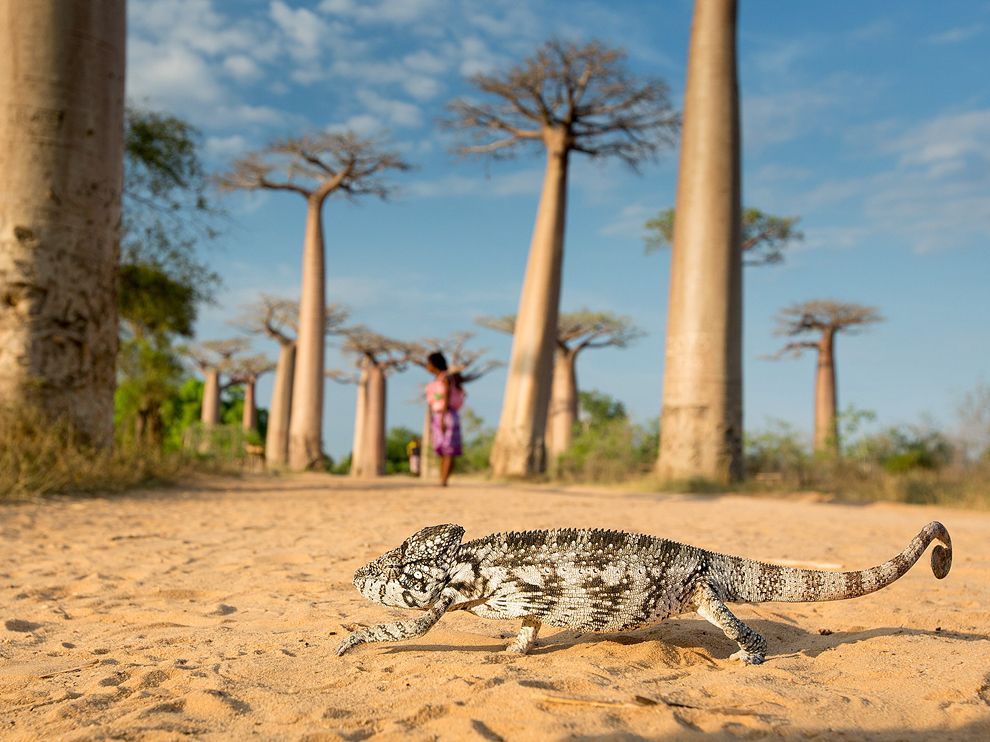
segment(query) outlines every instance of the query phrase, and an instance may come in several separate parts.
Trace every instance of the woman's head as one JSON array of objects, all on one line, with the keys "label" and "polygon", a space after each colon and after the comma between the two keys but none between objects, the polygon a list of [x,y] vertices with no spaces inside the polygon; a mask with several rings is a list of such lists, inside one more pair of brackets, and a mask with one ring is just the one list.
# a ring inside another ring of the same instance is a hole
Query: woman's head
[{"label": "woman's head", "polygon": [[448,370],[448,365],[445,357],[443,353],[439,351],[430,354],[427,359],[428,366],[432,372],[443,372]]}]

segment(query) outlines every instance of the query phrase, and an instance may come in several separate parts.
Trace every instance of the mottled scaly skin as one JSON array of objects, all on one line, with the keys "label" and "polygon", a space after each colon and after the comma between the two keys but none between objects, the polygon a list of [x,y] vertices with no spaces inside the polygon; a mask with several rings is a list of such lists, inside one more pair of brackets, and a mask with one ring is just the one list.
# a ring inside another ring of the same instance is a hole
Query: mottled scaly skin
[{"label": "mottled scaly skin", "polygon": [[695,611],[719,628],[741,648],[732,656],[752,665],[764,661],[766,640],[733,615],[725,603],[782,601],[803,602],[847,599],[876,591],[904,575],[935,539],[942,543],[932,551],[931,565],[937,579],[947,576],[952,558],[950,535],[939,522],[929,523],[900,554],[879,566],[856,572],[832,572],[790,568],[713,552],[651,536],[604,530],[563,529],[495,534],[462,544],[463,529],[455,525],[432,526],[416,533],[398,547],[358,570],[353,581],[364,596],[380,604],[426,611],[416,619],[357,630],[341,643],[338,655],[364,642],[395,641],[425,634],[447,610],[466,610],[483,618],[522,619],[522,629],[508,650],[524,653],[534,644],[540,624],[592,631],[620,631],[655,623],[673,615]]}]

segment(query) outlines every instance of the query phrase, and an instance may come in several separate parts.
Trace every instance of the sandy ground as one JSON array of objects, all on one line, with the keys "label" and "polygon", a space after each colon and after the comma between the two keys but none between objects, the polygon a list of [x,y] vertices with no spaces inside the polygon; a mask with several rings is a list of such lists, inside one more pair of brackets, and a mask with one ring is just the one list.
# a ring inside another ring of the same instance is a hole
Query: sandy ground
[{"label": "sandy ground", "polygon": [[[990,739],[990,514],[897,505],[845,506],[795,499],[663,495],[460,483],[446,491],[399,478],[360,484],[338,477],[210,479],[194,487],[109,498],[68,499],[0,507],[0,739],[174,739],[186,735],[209,739],[690,739],[709,732],[725,738],[770,736],[872,739]],[[698,616],[686,616],[620,636],[546,631],[533,655],[515,658],[501,652],[518,627],[459,613],[446,616],[426,637],[403,644],[364,646],[339,659],[333,651],[351,623],[377,623],[403,614],[365,601],[349,583],[353,570],[425,525],[452,521],[466,526],[468,539],[494,531],[561,526],[606,527],[646,532],[755,558],[861,569],[891,557],[930,519],[943,520],[955,541],[955,563],[947,580],[935,581],[924,558],[905,578],[880,593],[841,603],[739,605],[737,613],[769,640],[768,662],[749,668],[727,658],[737,648]]]}]

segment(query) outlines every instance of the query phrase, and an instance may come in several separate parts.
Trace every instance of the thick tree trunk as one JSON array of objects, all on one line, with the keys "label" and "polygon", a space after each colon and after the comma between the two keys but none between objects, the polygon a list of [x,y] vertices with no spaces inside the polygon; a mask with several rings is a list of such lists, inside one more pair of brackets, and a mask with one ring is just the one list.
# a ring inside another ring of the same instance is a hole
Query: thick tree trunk
[{"label": "thick tree trunk", "polygon": [[266,436],[265,453],[267,467],[281,467],[287,465],[289,429],[296,347],[294,342],[280,343],[279,355],[276,367]]},{"label": "thick tree trunk", "polygon": [[819,343],[816,374],[815,397],[814,451],[824,453],[837,453],[839,449],[839,442],[837,424],[837,401],[836,378],[834,359],[834,331],[825,330]]},{"label": "thick tree trunk", "polygon": [[362,461],[364,456],[363,450],[365,441],[365,430],[367,422],[367,404],[369,375],[367,370],[368,363],[365,359],[362,363],[356,390],[356,399],[353,441],[352,445],[350,475],[358,477],[357,462]]},{"label": "thick tree trunk", "polygon": [[122,173],[125,47],[125,1],[112,0],[96,3],[79,0],[0,0],[0,161],[3,170],[0,203],[0,401],[35,405],[53,418],[65,416],[92,445],[109,446],[113,438],[113,402],[118,331],[115,289],[118,258]]},{"label": "thick tree trunk", "polygon": [[500,420],[491,456],[493,475],[515,477],[544,472],[546,465],[545,435],[558,317],[565,227],[568,162],[568,144],[557,131],[547,134],[547,163],[542,193],[534,227],[513,337],[513,342]]},{"label": "thick tree trunk", "polygon": [[436,481],[439,477],[439,460],[433,448],[432,441],[432,414],[428,404],[425,410],[420,447],[421,451],[420,478],[426,481]]},{"label": "thick tree trunk", "polygon": [[363,427],[363,441],[360,448],[360,458],[353,459],[351,472],[355,477],[364,478],[379,476],[385,474],[386,377],[384,369],[370,362],[367,367],[367,381],[366,404]]},{"label": "thick tree trunk", "polygon": [[256,400],[256,381],[252,381],[244,382],[244,389],[245,393],[242,417],[242,430],[246,432],[258,429],[258,416]]},{"label": "thick tree trunk", "polygon": [[696,0],[691,34],[679,172],[669,298],[660,449],[657,472],[661,480],[670,481],[699,477],[727,483],[742,477],[742,296],[740,233],[739,124],[735,42],[736,0]]},{"label": "thick tree trunk", "polygon": [[203,389],[203,397],[201,405],[201,422],[206,426],[211,427],[220,424],[220,396],[219,371],[215,369],[209,369],[204,371],[205,381]]},{"label": "thick tree trunk", "polygon": [[299,471],[316,467],[322,460],[322,428],[324,377],[325,317],[325,264],[322,219],[323,199],[311,197],[308,202],[302,268],[302,280],[299,307],[299,329],[296,343],[297,349],[290,419],[289,468]]},{"label": "thick tree trunk", "polygon": [[552,469],[558,457],[570,448],[573,437],[573,429],[578,413],[578,401],[576,375],[576,362],[577,354],[571,350],[565,351],[558,348],[555,357],[550,407],[547,428],[547,449]]}]

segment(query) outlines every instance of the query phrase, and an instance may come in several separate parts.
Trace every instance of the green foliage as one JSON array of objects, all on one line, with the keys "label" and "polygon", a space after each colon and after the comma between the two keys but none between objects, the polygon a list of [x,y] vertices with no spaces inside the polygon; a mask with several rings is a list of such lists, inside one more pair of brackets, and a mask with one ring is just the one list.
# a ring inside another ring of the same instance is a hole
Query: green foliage
[{"label": "green foliage", "polygon": [[119,266],[118,309],[121,321],[125,323],[132,335],[177,335],[185,337],[192,337],[196,313],[196,288],[176,280],[160,267],[144,263],[133,263]]},{"label": "green foliage", "polygon": [[[741,242],[744,255],[744,263],[748,265],[762,265],[780,263],[784,258],[784,252],[792,242],[803,240],[803,233],[796,228],[799,217],[778,217],[754,208],[745,208],[742,214]],[[645,223],[646,232],[644,239],[646,252],[650,253],[673,244],[675,216],[675,212],[673,208],[660,211],[656,216]]]},{"label": "green foliage", "polygon": [[457,467],[460,472],[468,473],[486,472],[489,468],[489,463],[495,436],[495,429],[485,426],[483,419],[470,408],[465,406],[460,411],[462,431],[463,456],[458,460]]},{"label": "green foliage", "polygon": [[627,420],[627,413],[623,403],[604,393],[593,390],[579,392],[579,409],[584,420],[582,424],[584,428],[598,428],[616,420]]},{"label": "green foliage", "polygon": [[578,481],[613,482],[641,476],[649,471],[656,457],[658,441],[658,427],[648,429],[630,422],[623,404],[605,393],[591,390],[579,393],[581,420],[575,427],[575,432],[571,447],[552,465],[552,471],[559,479]]},{"label": "green foliage", "polygon": [[200,160],[200,136],[197,130],[182,119],[166,114],[129,107],[126,117],[124,171],[123,226],[121,245],[121,266],[139,265],[159,269],[170,280],[193,291],[196,302],[208,301],[219,283],[219,277],[202,263],[196,254],[197,246],[218,236],[217,224],[223,213],[210,202],[210,183]]},{"label": "green foliage", "polygon": [[419,433],[405,427],[395,427],[388,431],[385,444],[386,450],[386,474],[409,473],[407,446],[410,441],[419,439]]},{"label": "green foliage", "polygon": [[169,418],[171,408],[166,405],[180,393],[183,368],[167,340],[159,336],[149,336],[122,340],[118,356],[118,382],[115,394],[115,424],[118,440],[124,443],[160,447],[164,444],[172,423]]},{"label": "green foliage", "polygon": [[758,478],[762,475],[769,474],[778,475],[794,484],[801,485],[806,481],[808,470],[812,462],[812,458],[809,448],[792,425],[783,420],[771,419],[767,429],[745,435],[744,443],[744,453],[747,476]]},{"label": "green foliage", "polygon": [[746,439],[746,468],[750,480],[747,486],[758,488],[813,489],[830,493],[840,498],[859,501],[890,500],[920,504],[946,504],[987,507],[990,503],[984,484],[990,474],[990,465],[957,456],[955,448],[944,433],[924,426],[894,426],[875,432],[863,432],[863,424],[874,419],[873,413],[849,408],[840,417],[843,439],[842,456],[813,456],[808,442],[786,423],[771,420],[769,428],[749,434]]},{"label": "green foliage", "polygon": [[118,278],[118,307],[122,328],[115,407],[115,421],[120,442],[180,451],[183,431],[197,420],[201,390],[183,384],[184,373],[175,344],[176,337],[191,337],[199,303],[209,300],[220,279],[195,255],[199,244],[216,236],[215,223],[221,213],[211,205],[208,196],[209,182],[201,164],[199,134],[187,122],[166,114],[129,108],[126,117],[122,252]]}]

